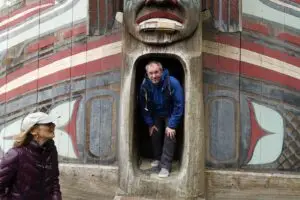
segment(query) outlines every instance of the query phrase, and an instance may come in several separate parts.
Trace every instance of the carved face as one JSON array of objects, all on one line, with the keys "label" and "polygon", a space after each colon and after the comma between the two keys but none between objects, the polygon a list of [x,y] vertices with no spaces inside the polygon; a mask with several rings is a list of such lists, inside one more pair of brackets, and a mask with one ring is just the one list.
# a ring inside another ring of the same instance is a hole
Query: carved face
[{"label": "carved face", "polygon": [[185,38],[191,35],[196,29],[199,23],[201,6],[200,0],[125,0],[124,9],[124,21],[127,28],[130,33],[139,40],[146,43],[159,44],[167,43],[171,43]]}]

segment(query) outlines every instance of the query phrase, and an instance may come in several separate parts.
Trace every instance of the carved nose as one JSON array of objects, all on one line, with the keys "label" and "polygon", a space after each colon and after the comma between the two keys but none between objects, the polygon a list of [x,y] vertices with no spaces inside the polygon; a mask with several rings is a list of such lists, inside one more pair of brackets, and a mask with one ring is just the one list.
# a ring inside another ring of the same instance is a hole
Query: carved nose
[{"label": "carved nose", "polygon": [[178,0],[145,0],[146,5],[152,3],[158,3],[156,4],[163,3],[170,3],[174,5],[177,5],[178,4]]}]

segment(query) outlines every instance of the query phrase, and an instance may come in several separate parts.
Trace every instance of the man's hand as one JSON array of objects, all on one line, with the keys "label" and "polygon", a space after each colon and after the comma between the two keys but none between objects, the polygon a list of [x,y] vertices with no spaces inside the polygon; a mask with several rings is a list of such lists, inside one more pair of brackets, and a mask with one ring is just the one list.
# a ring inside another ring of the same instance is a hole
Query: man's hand
[{"label": "man's hand", "polygon": [[149,135],[152,136],[154,132],[154,131],[158,131],[157,127],[154,125],[151,127],[149,127]]},{"label": "man's hand", "polygon": [[168,127],[166,127],[165,132],[166,135],[172,139],[175,139],[176,132],[175,129],[172,129]]}]

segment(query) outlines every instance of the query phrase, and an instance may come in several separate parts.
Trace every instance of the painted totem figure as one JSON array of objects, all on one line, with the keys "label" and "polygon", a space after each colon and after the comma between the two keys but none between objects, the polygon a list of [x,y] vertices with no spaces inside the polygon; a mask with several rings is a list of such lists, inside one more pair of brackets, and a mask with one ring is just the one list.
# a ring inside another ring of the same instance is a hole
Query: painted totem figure
[{"label": "painted totem figure", "polygon": [[[121,96],[119,142],[118,146],[119,150],[119,166],[120,188],[128,195],[140,195],[154,197],[159,199],[168,198],[173,199],[177,198],[190,199],[204,197],[204,147],[203,110],[201,54],[202,38],[202,29],[200,17],[201,5],[200,1],[196,0],[184,0],[180,1],[174,0],[129,0],[124,2],[123,56],[123,61],[121,91]],[[137,77],[136,71],[146,66],[139,65],[140,61],[145,58],[150,58],[155,56],[176,59],[181,63],[184,73],[185,97],[184,129],[184,140],[181,167],[178,175],[162,180],[148,176],[140,172],[135,162],[137,155],[137,150],[134,145],[135,130],[134,123],[134,113],[136,104],[135,99],[137,87],[135,85],[135,81]]]},{"label": "painted totem figure", "polygon": [[[239,34],[204,34],[203,51],[205,85],[204,88],[206,121],[205,128],[207,136],[206,155],[208,167],[219,168],[240,168],[261,170],[265,169],[293,171],[300,171],[299,134],[299,88],[299,40],[298,36],[300,19],[299,3],[292,1],[285,1],[257,0],[253,1],[243,0],[239,6],[243,14],[243,33]],[[213,7],[222,7],[222,12],[212,12],[214,17],[220,16],[224,13],[229,13],[227,3],[223,3]],[[231,29],[224,26],[226,31]],[[238,1],[229,1],[233,4]],[[236,11],[230,15],[235,16]],[[264,33],[266,37],[261,37]]]}]

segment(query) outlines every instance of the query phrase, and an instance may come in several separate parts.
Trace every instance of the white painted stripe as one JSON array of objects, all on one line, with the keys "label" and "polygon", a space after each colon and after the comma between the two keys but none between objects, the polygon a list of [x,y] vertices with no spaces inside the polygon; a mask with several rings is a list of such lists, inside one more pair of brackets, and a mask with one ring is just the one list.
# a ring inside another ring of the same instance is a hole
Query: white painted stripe
[{"label": "white painted stripe", "polygon": [[[270,7],[264,4],[258,0],[243,0],[242,5],[242,9],[243,13],[255,16],[262,20],[266,19],[267,20],[287,26],[288,26],[292,27],[296,29],[300,29],[300,18],[280,11]],[[277,0],[272,0],[274,3],[283,5],[284,3]]]},{"label": "white painted stripe", "polygon": [[214,42],[205,40],[203,42],[202,50],[203,52],[215,55],[222,56],[228,58],[230,58],[236,60],[240,60],[240,48],[235,47],[228,45]]},{"label": "white painted stripe", "polygon": [[4,85],[0,89],[0,95],[15,89],[21,86],[39,79],[50,75],[63,70],[67,69],[96,60],[113,55],[115,55],[121,52],[121,41],[109,44],[87,51],[82,52],[65,58],[61,59],[42,67],[31,72],[25,74],[21,76],[16,79],[11,81]]},{"label": "white painted stripe", "polygon": [[[39,16],[33,18],[27,21],[23,22],[20,26],[16,27],[13,28],[8,31],[9,33],[13,33],[12,32],[21,28],[29,24],[34,20],[37,18],[41,18],[51,14],[54,12],[55,12],[59,9],[63,7],[65,7],[73,0],[67,0],[66,2],[62,3],[57,6],[52,10],[48,12],[44,13]],[[0,34],[0,37],[2,37],[7,34],[9,34],[4,32],[5,33]]]},{"label": "white painted stripe", "polygon": [[[0,52],[8,49],[25,41],[39,36],[50,32],[58,28],[63,26],[72,24],[72,23],[80,20],[87,19],[88,0],[79,0],[79,2],[70,9],[48,20],[43,23],[37,24],[36,26],[29,28],[18,35],[14,36],[13,32],[25,27],[31,23],[38,18],[46,17],[57,11],[58,9],[62,9],[66,7],[71,4],[72,6],[72,0],[67,0],[66,2],[60,3],[52,9],[38,16],[36,16],[24,22],[19,25],[1,33],[0,34],[0,38],[7,36],[7,39],[4,40],[0,40]],[[77,15],[73,15],[74,12]]]},{"label": "white painted stripe", "polygon": [[[0,95],[22,86],[23,85],[44,77],[51,75],[62,70],[71,68],[81,64],[87,63],[96,60],[109,56],[121,53],[121,41],[109,44],[90,50],[86,52],[85,51],[59,60],[33,71],[23,75],[16,79],[9,82],[1,87],[0,88]],[[242,49],[228,45],[205,40],[203,42],[203,52],[218,56],[224,57],[239,61],[241,57],[241,61],[262,67],[295,78],[300,79],[300,68],[296,66],[284,62],[277,59],[273,58],[251,51],[244,49]]]},{"label": "white painted stripe", "polygon": [[2,21],[1,23],[0,21],[0,26],[2,26],[11,22],[22,17],[27,14],[32,12],[43,8],[54,4],[46,4],[44,5],[43,5],[31,8],[25,11],[14,16]]},{"label": "white painted stripe", "polygon": [[0,0],[0,12],[3,6],[4,8],[4,3],[5,5],[4,0]]},{"label": "white painted stripe", "polygon": [[297,11],[300,11],[300,8],[292,5],[290,4],[288,4],[284,2],[277,0],[268,0],[276,4],[283,6],[287,8],[290,8]]},{"label": "white painted stripe", "polygon": [[300,79],[300,68],[296,66],[282,61],[271,57],[260,54],[256,52],[251,51],[244,49],[242,49],[228,45],[213,42],[209,41],[203,41],[203,52],[232,59],[236,60],[240,60],[240,56],[241,57],[241,61],[244,62],[262,67],[263,68],[277,72],[297,79]]}]

